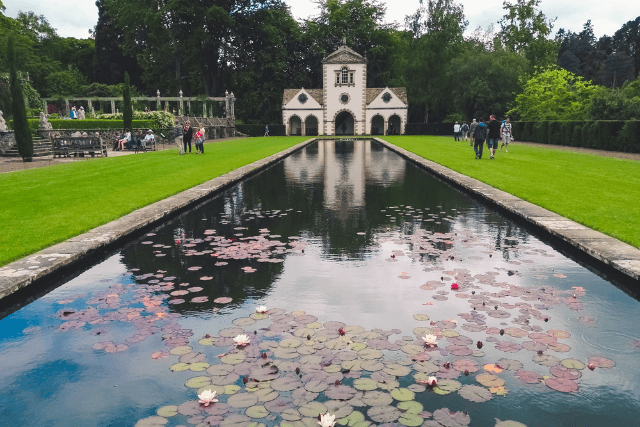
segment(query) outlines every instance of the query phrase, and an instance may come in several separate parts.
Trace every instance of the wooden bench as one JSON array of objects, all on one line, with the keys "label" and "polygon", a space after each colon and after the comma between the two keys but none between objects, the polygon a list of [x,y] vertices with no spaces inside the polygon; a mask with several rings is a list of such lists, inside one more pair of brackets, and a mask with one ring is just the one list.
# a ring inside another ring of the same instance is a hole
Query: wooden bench
[{"label": "wooden bench", "polygon": [[73,157],[83,156],[88,153],[93,157],[96,155],[102,155],[107,156],[107,146],[100,137],[87,136],[85,137],[65,137],[53,138],[52,141],[53,156],[64,157],[75,156]]}]

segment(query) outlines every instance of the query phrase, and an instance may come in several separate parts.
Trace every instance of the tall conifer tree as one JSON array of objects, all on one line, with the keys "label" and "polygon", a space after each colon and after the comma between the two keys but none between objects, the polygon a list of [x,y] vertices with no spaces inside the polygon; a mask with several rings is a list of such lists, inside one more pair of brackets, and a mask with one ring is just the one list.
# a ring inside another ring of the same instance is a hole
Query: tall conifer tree
[{"label": "tall conifer tree", "polygon": [[10,75],[9,79],[12,102],[13,124],[18,151],[23,160],[31,159],[34,154],[32,137],[27,118],[25,102],[21,84],[18,79],[16,67],[16,56],[14,46],[14,40],[12,36],[8,41],[8,54]]}]

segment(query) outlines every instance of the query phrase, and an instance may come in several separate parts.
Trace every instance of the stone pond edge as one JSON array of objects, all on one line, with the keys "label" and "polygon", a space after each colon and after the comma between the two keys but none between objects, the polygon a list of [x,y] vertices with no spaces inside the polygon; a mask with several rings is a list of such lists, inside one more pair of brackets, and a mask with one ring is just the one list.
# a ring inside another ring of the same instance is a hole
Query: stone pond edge
[{"label": "stone pond edge", "polygon": [[0,301],[16,292],[33,284],[43,282],[57,274],[68,271],[87,257],[105,252],[127,238],[143,229],[149,229],[168,219],[205,201],[215,194],[268,167],[318,139],[314,137],[301,143],[272,155],[249,164],[174,195],[139,209],[118,219],[22,258],[0,268]]},{"label": "stone pond edge", "polygon": [[535,228],[540,229],[565,242],[572,247],[636,281],[640,281],[640,249],[634,247],[562,216],[470,177],[457,172],[390,143],[380,138],[372,138],[412,162],[421,166],[437,176],[520,218]]}]

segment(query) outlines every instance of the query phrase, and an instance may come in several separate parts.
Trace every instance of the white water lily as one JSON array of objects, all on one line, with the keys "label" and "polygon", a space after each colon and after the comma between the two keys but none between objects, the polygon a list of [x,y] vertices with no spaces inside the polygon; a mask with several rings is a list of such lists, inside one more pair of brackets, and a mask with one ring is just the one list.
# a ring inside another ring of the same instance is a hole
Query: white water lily
[{"label": "white water lily", "polygon": [[267,312],[268,310],[266,306],[262,305],[257,307],[256,308],[256,312],[259,313],[263,314]]},{"label": "white water lily", "polygon": [[327,412],[326,414],[320,415],[320,421],[317,423],[322,427],[334,427],[335,423],[335,414],[331,415]]},{"label": "white water lily", "polygon": [[437,378],[433,376],[429,376],[427,380],[427,384],[432,387],[438,386],[437,385]]},{"label": "white water lily", "polygon": [[422,338],[425,343],[426,344],[432,346],[436,344],[437,344],[437,336],[428,334],[423,337]]},{"label": "white water lily", "polygon": [[233,338],[234,341],[237,346],[244,346],[248,345],[250,341],[249,337],[245,334],[241,334]]},{"label": "white water lily", "polygon": [[199,403],[203,403],[206,407],[207,406],[212,403],[218,402],[218,399],[215,399],[216,393],[216,391],[213,391],[209,389],[207,389],[197,396],[200,398]]}]

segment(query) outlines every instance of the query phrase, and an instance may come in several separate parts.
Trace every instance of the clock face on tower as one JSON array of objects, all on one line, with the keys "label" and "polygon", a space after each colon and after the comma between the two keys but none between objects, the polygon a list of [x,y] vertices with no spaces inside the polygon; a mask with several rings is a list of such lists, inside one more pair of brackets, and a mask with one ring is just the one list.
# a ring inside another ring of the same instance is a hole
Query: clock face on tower
[{"label": "clock face on tower", "polygon": [[344,93],[340,95],[340,102],[343,104],[347,104],[349,102],[350,98],[349,94],[345,93]]},{"label": "clock face on tower", "polygon": [[298,101],[302,104],[306,103],[307,99],[308,99],[306,94],[303,93],[298,96]]}]

